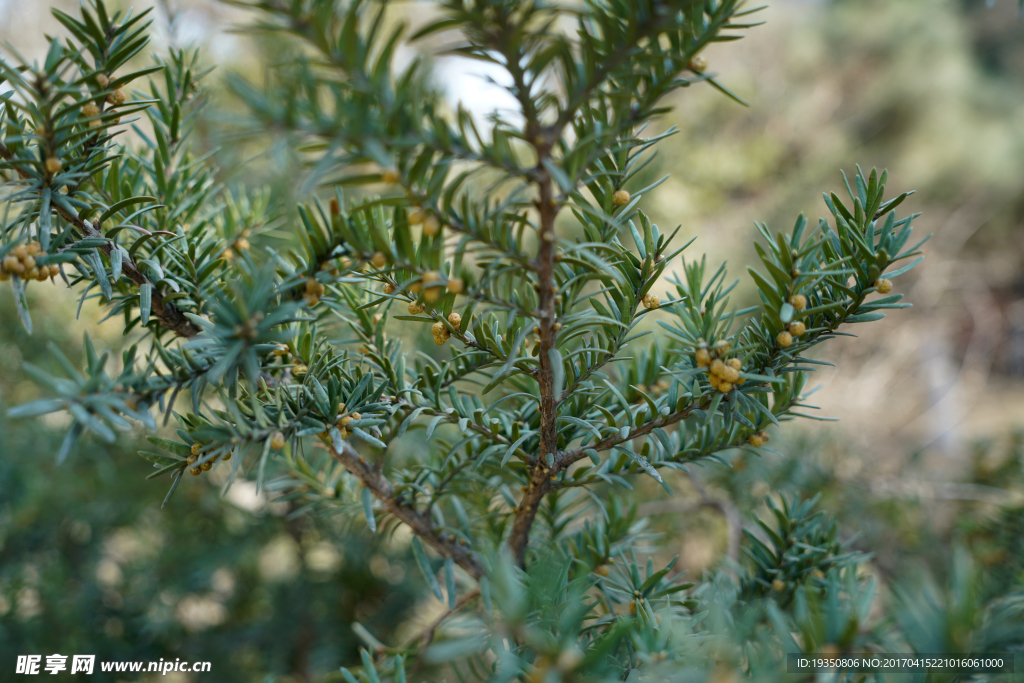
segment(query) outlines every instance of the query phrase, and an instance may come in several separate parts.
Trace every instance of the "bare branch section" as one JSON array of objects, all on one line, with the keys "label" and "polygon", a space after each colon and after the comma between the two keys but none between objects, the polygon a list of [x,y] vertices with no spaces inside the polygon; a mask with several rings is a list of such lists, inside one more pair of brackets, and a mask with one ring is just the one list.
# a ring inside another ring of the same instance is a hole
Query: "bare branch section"
[{"label": "bare branch section", "polygon": [[[197,336],[200,331],[177,307],[164,301],[163,293],[154,284],[152,292],[152,315],[158,318],[163,326],[182,337],[189,338]],[[53,204],[57,213],[68,222],[73,225],[84,238],[105,238],[99,226],[70,213],[61,207]],[[122,254],[122,273],[138,286],[146,284],[153,285],[152,281],[139,271],[132,259]],[[14,154],[0,141],[0,156],[9,161],[14,159]],[[112,250],[110,242],[99,248],[109,256]],[[23,171],[18,168],[18,174],[27,179],[30,177]]]},{"label": "bare branch section", "polygon": [[411,530],[436,551],[446,557],[450,557],[476,580],[484,575],[484,569],[467,547],[461,544],[457,538],[439,531],[431,518],[410,505],[398,501],[392,485],[382,474],[346,442],[341,452],[331,447],[330,452],[348,471],[359,479],[384,506],[387,511],[409,526]]}]

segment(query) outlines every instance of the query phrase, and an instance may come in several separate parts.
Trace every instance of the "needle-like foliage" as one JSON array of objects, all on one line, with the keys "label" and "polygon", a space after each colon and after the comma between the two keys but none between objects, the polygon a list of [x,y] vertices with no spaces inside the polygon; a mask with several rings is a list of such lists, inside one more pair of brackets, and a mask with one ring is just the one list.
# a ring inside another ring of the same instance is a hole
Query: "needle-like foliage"
[{"label": "needle-like foliage", "polygon": [[[131,69],[147,42],[148,13],[112,15],[100,0],[87,0],[76,17],[53,10],[68,35],[54,39],[42,64],[13,57],[0,63],[0,170],[5,195],[0,260],[26,327],[32,326],[26,290],[60,279],[121,320],[133,343],[117,363],[87,342],[87,368],[77,368],[54,349],[65,376],[24,368],[51,396],[10,410],[20,418],[67,410],[73,419],[58,459],[87,431],[110,442],[134,420],[147,426],[155,450],[142,452],[173,491],[215,466],[304,505],[303,510],[361,517],[372,532],[391,534],[404,525],[429,588],[454,615],[470,603],[479,607],[472,635],[431,645],[434,630],[405,645],[385,645],[357,624],[368,646],[361,678],[404,680],[406,667],[448,664],[464,679],[618,680],[632,672],[743,666],[754,675],[799,633],[804,647],[863,645],[857,633],[840,643],[835,619],[863,620],[870,601],[833,524],[814,515],[809,504],[783,502],[746,548],[754,566],[735,583],[683,584],[674,569],[636,559],[652,538],[630,502],[637,479],[649,477],[668,490],[677,472],[736,448],[762,453],[771,428],[811,413],[804,390],[818,344],[905,306],[891,282],[921,261],[909,216],[896,215],[908,192],[887,199],[887,173],[857,173],[840,195],[826,193],[827,219],[798,218],[788,233],[757,224],[759,268],[750,270],[756,305],[740,309],[725,270],[685,256],[677,230],[661,230],[642,210],[660,181],[641,186],[657,145],[673,131],[652,132],[672,93],[692,87],[711,87],[736,100],[702,56],[708,45],[739,39],[757,11],[732,0],[441,1],[434,21],[412,35],[389,19],[388,4],[366,0],[237,1],[257,18],[248,29],[276,34],[295,50],[273,67],[262,87],[232,76],[228,84],[250,112],[242,132],[274,132],[307,164],[297,208],[280,206],[261,190],[227,190],[209,156],[196,156],[190,138],[205,101],[200,84],[206,73],[196,52],[174,51],[147,69]],[[431,52],[480,60],[504,72],[516,107],[480,121],[442,97],[429,70]],[[718,655],[707,643],[725,628],[751,633],[749,652]],[[442,353],[412,352],[394,331],[428,328]],[[169,440],[154,433],[173,418],[178,430]],[[394,445],[416,432],[413,454]],[[756,624],[776,625],[769,637]]]}]

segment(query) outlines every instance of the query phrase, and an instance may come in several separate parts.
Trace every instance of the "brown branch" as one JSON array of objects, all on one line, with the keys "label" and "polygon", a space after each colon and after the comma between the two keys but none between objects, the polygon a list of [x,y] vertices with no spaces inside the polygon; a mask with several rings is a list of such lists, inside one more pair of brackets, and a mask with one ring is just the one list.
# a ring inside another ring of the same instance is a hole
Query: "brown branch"
[{"label": "brown branch", "polygon": [[[148,284],[153,286],[151,302],[151,313],[168,329],[183,337],[190,338],[199,335],[200,329],[185,316],[182,311],[172,304],[164,302],[163,293],[136,266],[133,260],[122,255],[122,273],[138,286]],[[68,222],[72,224],[84,238],[96,238],[105,239],[99,225],[80,218],[56,204],[51,204],[52,208]],[[15,160],[14,154],[0,141],[0,157],[8,161]],[[109,256],[113,248],[110,241],[99,249]],[[31,179],[29,173],[11,164],[22,178]]]},{"label": "brown branch", "polygon": [[557,287],[554,274],[556,237],[554,227],[558,206],[553,194],[552,181],[543,161],[549,157],[550,145],[536,130],[534,126],[528,126],[529,137],[539,141],[536,147],[538,158],[537,172],[540,176],[537,209],[540,217],[539,234],[540,244],[536,261],[539,290],[539,371],[536,377],[540,390],[540,449],[530,475],[530,481],[518,506],[508,544],[518,564],[523,567],[531,528],[543,497],[552,487],[550,467],[557,464],[558,449],[556,424],[558,399],[554,379],[554,369],[550,352],[555,346],[556,299]]},{"label": "brown branch", "polygon": [[634,429],[624,437],[617,433],[609,436],[595,444],[578,448],[571,451],[563,452],[556,463],[556,471],[561,471],[586,456],[585,451],[591,449],[598,451],[607,450],[621,444],[647,434],[658,428],[669,426],[689,417],[694,410],[707,408],[710,404],[710,400],[701,404],[687,406],[683,410],[659,418]]},{"label": "brown branch", "polygon": [[410,505],[396,500],[393,486],[382,474],[347,443],[340,452],[331,446],[330,452],[348,471],[359,479],[383,505],[388,512],[404,523],[429,546],[442,555],[451,558],[475,579],[480,579],[484,574],[483,568],[475,556],[454,536],[440,532],[432,518]]}]

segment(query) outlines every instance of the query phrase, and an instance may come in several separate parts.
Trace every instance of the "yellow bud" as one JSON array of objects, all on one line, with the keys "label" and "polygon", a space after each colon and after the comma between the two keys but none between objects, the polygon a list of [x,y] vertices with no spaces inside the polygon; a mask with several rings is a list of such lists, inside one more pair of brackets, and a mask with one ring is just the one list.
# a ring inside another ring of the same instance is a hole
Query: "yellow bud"
[{"label": "yellow bud", "polygon": [[656,295],[652,294],[648,294],[643,297],[642,302],[646,309],[654,309],[660,307],[660,298]]},{"label": "yellow bud", "polygon": [[408,286],[408,290],[410,293],[415,295],[420,293],[422,290],[422,282],[415,282]]},{"label": "yellow bud", "polygon": [[212,467],[212,462],[208,460],[200,465],[200,468],[204,471],[209,471]]},{"label": "yellow bud", "polygon": [[20,259],[15,256],[8,256],[3,261],[3,269],[7,272],[19,275],[25,271],[25,268]]},{"label": "yellow bud", "polygon": [[414,301],[409,303],[408,308],[409,313],[413,315],[419,314],[423,312],[425,308],[423,305]]},{"label": "yellow bud", "polygon": [[202,473],[200,472],[202,471],[200,467],[193,467],[188,471],[194,476],[198,476]]},{"label": "yellow bud", "polygon": [[742,369],[742,361],[738,358],[731,358],[726,361],[726,365],[731,368],[738,371]]},{"label": "yellow bud", "polygon": [[410,225],[416,225],[421,224],[427,219],[427,215],[422,209],[417,207],[411,211],[408,215],[408,221]]},{"label": "yellow bud", "polygon": [[430,237],[437,235],[440,230],[440,221],[435,216],[430,215],[423,221],[422,232],[423,236]]},{"label": "yellow bud", "polygon": [[613,195],[613,204],[616,206],[622,206],[627,205],[630,201],[631,197],[628,191],[624,190],[617,190]]},{"label": "yellow bud", "polygon": [[804,295],[800,294],[796,294],[790,297],[789,302],[793,307],[797,311],[801,311],[805,309],[807,305],[807,299]]},{"label": "yellow bud", "polygon": [[890,280],[886,279],[877,279],[874,284],[880,294],[886,294],[890,292],[892,288],[892,284]]},{"label": "yellow bud", "polygon": [[51,278],[60,275],[60,266],[57,264],[52,264],[48,266],[48,274]]},{"label": "yellow bud", "polygon": [[739,378],[739,372],[735,369],[731,367],[725,367],[723,372],[722,377],[726,381],[734,384],[738,382]]},{"label": "yellow bud", "polygon": [[710,364],[710,372],[718,377],[722,377],[724,372],[726,368],[724,362],[719,359],[714,359]]},{"label": "yellow bud", "polygon": [[116,106],[122,105],[126,101],[127,97],[123,90],[117,89],[112,92],[108,95],[106,99],[109,104]]},{"label": "yellow bud", "polygon": [[799,321],[793,321],[788,326],[788,331],[794,336],[798,336],[803,335],[806,331],[806,327],[804,323]]},{"label": "yellow bud", "polygon": [[391,294],[395,291],[395,287],[389,283],[384,283],[382,287],[382,292],[385,294]]},{"label": "yellow bud", "polygon": [[787,331],[783,331],[778,334],[776,339],[779,345],[784,348],[789,347],[793,342],[793,338],[791,334]]},{"label": "yellow bud", "polygon": [[433,303],[439,299],[443,292],[443,287],[427,287],[423,293],[423,297],[425,301]]},{"label": "yellow bud", "polygon": [[712,363],[710,352],[705,348],[699,348],[695,353],[695,360],[698,367],[708,367]]},{"label": "yellow bud", "polygon": [[772,583],[772,587],[776,592],[780,592],[784,590],[786,586],[785,582],[779,579],[775,579]]},{"label": "yellow bud", "polygon": [[109,85],[110,81],[108,77],[104,74],[101,73],[96,75],[96,79],[101,88],[105,88]]},{"label": "yellow bud", "polygon": [[729,393],[733,389],[733,385],[731,382],[722,380],[719,383],[718,389],[723,393]]},{"label": "yellow bud", "polygon": [[606,565],[603,564],[598,566],[594,569],[594,573],[595,573],[603,577],[607,577],[610,573],[610,568]]},{"label": "yellow bud", "polygon": [[62,167],[62,162],[59,158],[55,157],[50,157],[45,160],[45,167],[48,174],[53,175],[61,171]]},{"label": "yellow bud", "polygon": [[271,447],[276,450],[281,450],[285,445],[285,439],[283,434],[279,431],[275,431],[271,438]]},{"label": "yellow bud", "polygon": [[448,320],[452,327],[456,329],[460,329],[462,319],[460,314],[456,312],[452,312],[448,317]]},{"label": "yellow bud", "polygon": [[89,103],[82,107],[81,112],[83,116],[87,118],[91,118],[99,115],[100,111],[97,105],[93,103]]},{"label": "yellow bud", "polygon": [[451,277],[448,282],[448,291],[454,294],[458,294],[464,291],[465,284],[462,278],[456,277]]},{"label": "yellow bud", "polygon": [[397,171],[393,169],[388,169],[382,172],[381,177],[382,181],[389,184],[393,184],[399,181],[400,177]]},{"label": "yellow bud", "polygon": [[696,55],[689,62],[688,68],[693,71],[703,72],[707,67],[708,63],[706,58],[701,55]]},{"label": "yellow bud", "polygon": [[447,329],[442,322],[435,322],[431,328],[432,333],[435,337],[443,334]]},{"label": "yellow bud", "polygon": [[387,265],[388,260],[386,255],[382,251],[377,251],[372,254],[371,261],[374,266],[378,268],[382,268]]}]

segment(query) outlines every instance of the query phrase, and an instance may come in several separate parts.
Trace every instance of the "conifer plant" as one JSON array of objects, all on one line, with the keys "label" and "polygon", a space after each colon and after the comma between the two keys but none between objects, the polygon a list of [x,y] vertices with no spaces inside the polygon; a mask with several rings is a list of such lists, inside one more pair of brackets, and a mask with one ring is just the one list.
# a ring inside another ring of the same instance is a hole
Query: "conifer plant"
[{"label": "conifer plant", "polygon": [[[42,63],[8,56],[0,65],[0,171],[4,192],[0,266],[28,329],[33,288],[72,287],[122,323],[131,344],[118,360],[86,340],[84,369],[53,348],[62,376],[24,366],[48,397],[10,409],[19,418],[66,410],[72,419],[58,461],[86,434],[108,441],[140,422],[155,450],[140,453],[170,485],[164,504],[173,515],[174,491],[224,467],[228,486],[242,476],[314,514],[345,514],[356,527],[410,541],[427,590],[446,604],[442,618],[405,643],[384,643],[357,624],[366,646],[360,666],[342,671],[345,680],[631,681],[691,677],[782,676],[781,652],[861,648],[879,634],[863,627],[872,587],[854,571],[859,558],[838,540],[836,526],[805,501],[771,499],[771,521],[745,541],[750,564],[688,584],[673,566],[642,557],[656,543],[636,510],[637,490],[674,489],[694,466],[742,449],[760,455],[782,423],[810,415],[804,388],[820,343],[905,306],[893,282],[921,260],[909,217],[895,213],[909,192],[886,199],[887,174],[871,170],[825,196],[826,219],[798,219],[787,233],[756,224],[758,267],[749,269],[749,292],[690,252],[691,246],[650,221],[643,207],[661,181],[649,181],[654,148],[673,131],[652,132],[680,90],[706,86],[738,100],[719,80],[704,53],[757,24],[737,0],[442,0],[431,6],[434,19],[413,35],[391,20],[388,4],[369,0],[258,0],[236,2],[255,16],[251,30],[276,34],[292,58],[277,61],[260,87],[233,75],[227,85],[247,106],[240,132],[283,138],[306,168],[295,207],[259,188],[225,188],[211,156],[193,152],[192,135],[205,102],[199,54],[177,49],[138,69],[152,19],[148,12],[112,13],[101,0],[86,0],[76,16],[53,10],[67,35],[53,39]],[[517,106],[482,122],[443,98],[428,59],[442,51],[499,68]],[[435,345],[416,347],[428,328]]]}]

